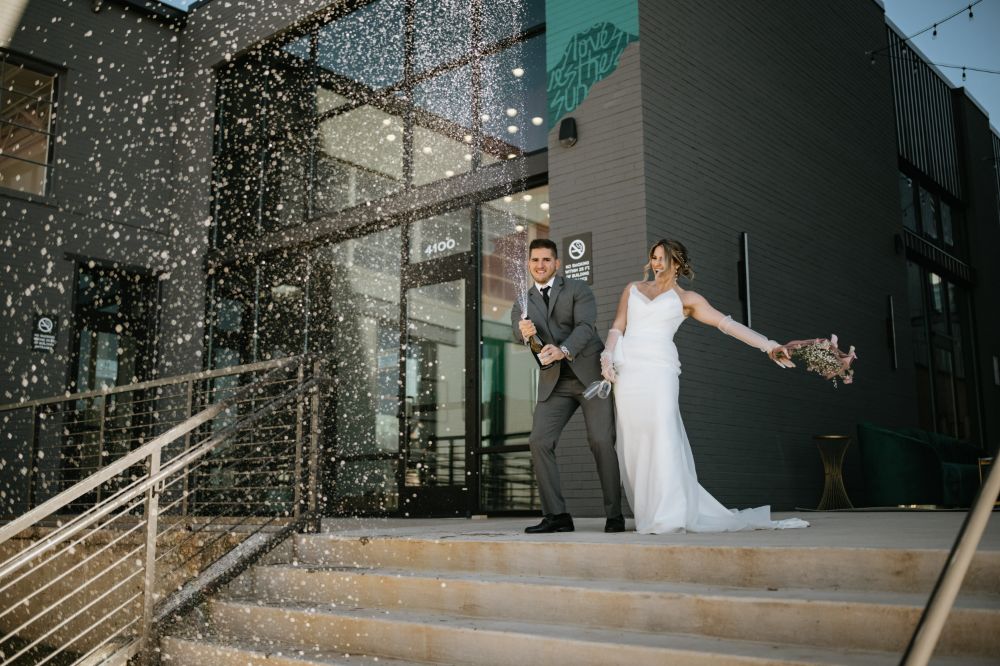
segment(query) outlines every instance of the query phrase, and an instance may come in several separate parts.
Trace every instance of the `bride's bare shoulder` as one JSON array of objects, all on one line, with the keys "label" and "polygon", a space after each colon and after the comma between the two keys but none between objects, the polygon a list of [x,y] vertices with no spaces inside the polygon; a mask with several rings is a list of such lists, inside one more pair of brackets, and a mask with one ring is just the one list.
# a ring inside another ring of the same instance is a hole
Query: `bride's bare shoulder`
[{"label": "bride's bare shoulder", "polygon": [[695,291],[684,289],[678,286],[674,288],[680,298],[683,305],[687,308],[695,306],[702,303],[707,303],[706,299]]}]

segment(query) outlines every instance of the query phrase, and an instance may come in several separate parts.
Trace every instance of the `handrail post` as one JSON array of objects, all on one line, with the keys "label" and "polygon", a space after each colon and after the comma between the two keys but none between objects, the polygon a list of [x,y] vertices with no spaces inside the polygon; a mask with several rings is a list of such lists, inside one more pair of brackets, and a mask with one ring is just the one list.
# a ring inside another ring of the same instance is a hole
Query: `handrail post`
[{"label": "handrail post", "polygon": [[[321,518],[318,505],[319,491],[319,427],[320,393],[323,385],[319,384],[310,395],[310,429],[308,476],[307,506],[308,512],[315,522],[311,529],[317,532],[321,531]],[[315,380],[320,377],[321,369],[321,361],[316,360],[313,365],[312,376]]]},{"label": "handrail post", "polygon": [[[188,514],[189,474],[189,467],[186,465],[183,472],[183,482],[181,508],[181,516],[186,518]],[[194,380],[187,381],[187,402],[185,416],[185,420],[189,419],[192,415],[193,411],[193,388]],[[185,435],[184,444],[184,453],[187,453],[190,448],[191,440],[191,433],[189,432]]]},{"label": "handrail post", "polygon": [[[156,564],[156,542],[158,527],[158,500],[160,492],[158,485],[153,485],[146,492],[144,511],[146,522],[146,535],[143,592],[143,609],[140,642],[142,664],[151,664],[156,641],[153,632],[153,615],[155,606]],[[150,455],[148,475],[153,476],[160,472],[160,449],[154,449]]]},{"label": "handrail post", "polygon": [[[102,467],[103,459],[105,430],[107,395],[101,401],[99,420],[99,426],[97,448],[97,460],[96,469],[98,470]],[[96,504],[100,504],[102,497],[102,493],[103,483],[102,486],[98,486],[96,490]]]},{"label": "handrail post", "polygon": [[[296,521],[302,516],[302,499],[303,477],[302,471],[303,455],[304,397],[296,400],[296,412],[294,467],[293,515]],[[305,362],[299,362],[297,372],[297,383],[300,387],[304,383],[305,367]]]},{"label": "handrail post", "polygon": [[35,502],[35,480],[38,475],[36,468],[38,458],[37,454],[38,444],[38,427],[39,415],[37,406],[32,406],[31,411],[30,458],[28,467],[27,510],[34,508]]},{"label": "handrail post", "polygon": [[1000,465],[993,463],[991,470],[961,528],[940,576],[925,608],[901,661],[903,666],[923,666],[928,664],[946,621],[985,529],[994,505],[1000,495],[1000,473],[997,469]]}]

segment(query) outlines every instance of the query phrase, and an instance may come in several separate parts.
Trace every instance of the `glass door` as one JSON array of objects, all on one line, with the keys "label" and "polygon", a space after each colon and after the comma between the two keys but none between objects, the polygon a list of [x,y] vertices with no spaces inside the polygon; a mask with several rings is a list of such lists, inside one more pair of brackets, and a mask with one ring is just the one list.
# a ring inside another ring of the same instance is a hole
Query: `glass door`
[{"label": "glass door", "polygon": [[475,509],[471,504],[471,469],[467,462],[469,452],[468,439],[470,381],[468,355],[474,344],[476,327],[470,315],[475,309],[466,306],[471,302],[468,275],[469,257],[464,253],[409,267],[405,274],[402,304],[402,358],[400,384],[402,399],[400,426],[401,442],[400,512],[404,515],[465,515]]}]

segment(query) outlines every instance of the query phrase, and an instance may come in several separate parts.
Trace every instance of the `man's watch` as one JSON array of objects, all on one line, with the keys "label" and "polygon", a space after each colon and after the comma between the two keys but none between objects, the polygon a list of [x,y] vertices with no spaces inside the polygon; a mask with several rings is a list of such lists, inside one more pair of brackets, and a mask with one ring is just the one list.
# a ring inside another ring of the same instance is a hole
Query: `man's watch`
[{"label": "man's watch", "polygon": [[561,346],[559,347],[560,351],[564,354],[564,356],[568,361],[572,362],[573,360],[573,356],[565,346]]}]

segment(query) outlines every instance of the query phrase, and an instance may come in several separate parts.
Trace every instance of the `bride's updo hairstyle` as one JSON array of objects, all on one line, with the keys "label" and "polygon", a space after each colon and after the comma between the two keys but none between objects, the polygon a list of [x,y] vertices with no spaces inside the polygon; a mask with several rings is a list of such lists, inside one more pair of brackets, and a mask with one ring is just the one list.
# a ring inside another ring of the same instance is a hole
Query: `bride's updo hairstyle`
[{"label": "bride's updo hairstyle", "polygon": [[676,265],[678,268],[677,273],[678,277],[686,277],[692,281],[695,275],[688,258],[688,253],[686,247],[680,242],[676,240],[661,239],[653,244],[649,251],[648,256],[650,260],[643,268],[643,280],[647,280],[647,275],[651,270],[651,261],[657,248],[662,247],[665,255],[670,261],[672,265]]}]

